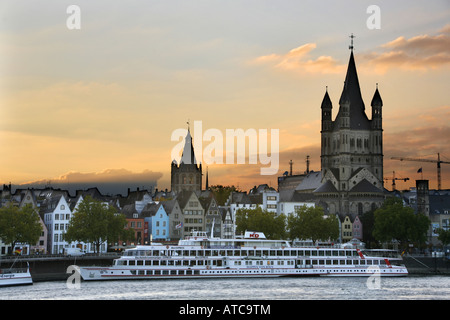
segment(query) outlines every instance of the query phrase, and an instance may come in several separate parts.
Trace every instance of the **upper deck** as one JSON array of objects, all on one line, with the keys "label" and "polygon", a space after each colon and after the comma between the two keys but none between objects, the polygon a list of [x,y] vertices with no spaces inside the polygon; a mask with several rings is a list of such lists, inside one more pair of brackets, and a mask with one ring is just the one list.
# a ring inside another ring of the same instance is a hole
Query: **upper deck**
[{"label": "upper deck", "polygon": [[178,246],[200,246],[206,248],[239,248],[246,247],[269,248],[281,248],[290,247],[290,243],[286,240],[270,240],[265,237],[264,233],[247,231],[245,232],[244,236],[233,238],[235,239],[224,239],[220,238],[208,237],[207,232],[194,231],[191,235],[182,240],[179,241]]}]

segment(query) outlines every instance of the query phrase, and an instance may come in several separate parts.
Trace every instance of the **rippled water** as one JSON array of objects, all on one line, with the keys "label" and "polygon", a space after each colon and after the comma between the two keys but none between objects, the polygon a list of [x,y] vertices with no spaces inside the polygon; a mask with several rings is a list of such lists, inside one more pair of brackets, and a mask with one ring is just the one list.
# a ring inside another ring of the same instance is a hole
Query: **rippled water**
[{"label": "rippled water", "polygon": [[367,278],[283,278],[253,279],[197,279],[183,280],[179,279],[169,280],[123,281],[89,282],[81,282],[79,289],[68,288],[66,282],[61,281],[45,282],[39,282],[29,286],[0,288],[0,299],[51,300],[67,299],[100,300],[156,300],[160,299],[169,300],[273,300],[368,300],[438,300],[450,300],[450,277],[440,276],[419,277],[381,278],[377,286],[369,283]]}]

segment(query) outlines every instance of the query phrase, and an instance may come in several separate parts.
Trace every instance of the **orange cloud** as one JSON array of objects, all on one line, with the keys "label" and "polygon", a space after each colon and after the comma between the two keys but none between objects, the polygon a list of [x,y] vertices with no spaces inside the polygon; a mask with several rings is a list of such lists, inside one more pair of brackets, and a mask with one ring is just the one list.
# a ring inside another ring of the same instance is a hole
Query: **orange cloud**
[{"label": "orange cloud", "polygon": [[374,52],[366,54],[365,57],[372,66],[380,73],[384,73],[388,70],[394,68],[399,68],[405,70],[421,70],[423,71],[445,67],[450,65],[450,25],[447,25],[435,35],[421,35],[412,37],[408,39],[401,36],[381,46],[383,52]]},{"label": "orange cloud", "polygon": [[259,63],[270,64],[273,68],[285,70],[290,70],[309,73],[340,73],[345,70],[345,66],[340,64],[330,56],[320,56],[315,59],[308,59],[310,52],[316,48],[316,43],[307,43],[291,50],[284,54],[272,54],[258,57],[252,62]]}]

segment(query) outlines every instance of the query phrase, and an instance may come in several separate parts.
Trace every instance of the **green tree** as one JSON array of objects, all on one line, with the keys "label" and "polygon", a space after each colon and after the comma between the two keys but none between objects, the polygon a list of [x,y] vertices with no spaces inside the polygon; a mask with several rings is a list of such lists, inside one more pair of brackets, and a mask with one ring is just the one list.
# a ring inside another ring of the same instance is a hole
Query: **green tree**
[{"label": "green tree", "polygon": [[230,193],[235,191],[239,191],[235,186],[231,186],[213,185],[208,188],[212,191],[219,206],[224,206],[229,197]]},{"label": "green tree", "polygon": [[328,217],[324,216],[323,208],[319,207],[311,207],[303,206],[295,212],[297,214],[290,215],[287,220],[287,227],[289,231],[289,235],[290,239],[310,239],[314,241],[321,240],[325,241],[338,239],[339,235],[339,223],[335,215],[329,216]]},{"label": "green tree", "polygon": [[34,210],[32,206],[28,204],[21,208],[19,208],[11,204],[7,205],[7,206],[0,208],[0,238],[4,243],[11,244],[13,250],[17,243],[22,243],[31,245],[35,245],[37,243],[42,232],[42,228],[38,213]]},{"label": "green tree", "polygon": [[125,241],[134,238],[134,230],[130,229],[125,229],[127,222],[124,214],[117,214],[115,209],[110,206],[105,204],[100,201],[95,200],[88,196],[80,202],[69,223],[68,229],[63,238],[69,242],[78,242],[93,243],[98,254],[100,246],[104,241],[112,242],[116,242],[120,239]]},{"label": "green tree", "polygon": [[395,239],[401,242],[424,242],[426,239],[426,235],[430,225],[430,220],[424,214],[415,214],[412,208],[403,206],[402,200],[397,198],[392,197],[387,199],[381,207],[374,211],[374,226],[373,235],[378,241],[385,242]]},{"label": "green tree", "polygon": [[377,244],[377,242],[373,235],[374,223],[374,213],[376,209],[368,211],[360,216],[361,222],[363,226],[363,241],[366,243],[367,247],[374,248]]},{"label": "green tree", "polygon": [[439,234],[438,239],[438,240],[442,242],[443,246],[450,244],[450,230],[445,230],[441,228],[438,228],[435,232]]},{"label": "green tree", "polygon": [[268,239],[284,239],[286,235],[285,227],[286,223],[285,215],[277,215],[276,213],[263,210],[259,207],[255,209],[239,209],[236,213],[236,224],[237,226],[236,231],[238,234],[246,231],[246,230],[250,231],[263,232]]}]

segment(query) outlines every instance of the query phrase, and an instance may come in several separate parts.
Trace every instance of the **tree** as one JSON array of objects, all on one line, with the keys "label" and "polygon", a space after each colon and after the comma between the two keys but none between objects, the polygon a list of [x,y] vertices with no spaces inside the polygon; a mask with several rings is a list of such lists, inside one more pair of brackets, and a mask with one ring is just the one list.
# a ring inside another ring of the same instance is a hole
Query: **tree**
[{"label": "tree", "polygon": [[302,206],[300,209],[296,210],[296,214],[290,215],[287,220],[287,224],[290,239],[310,239],[314,241],[321,240],[325,241],[338,239],[339,235],[339,223],[335,215],[329,216],[328,217],[324,216],[323,208],[319,207],[312,207]]},{"label": "tree", "polygon": [[225,204],[228,199],[230,194],[235,191],[239,191],[235,186],[231,186],[213,185],[208,188],[212,191],[219,206],[221,206],[225,205]]},{"label": "tree", "polygon": [[68,242],[79,241],[77,242],[93,243],[98,254],[101,245],[104,241],[113,242],[117,242],[119,239],[126,240],[130,239],[131,233],[134,237],[134,230],[125,228],[127,222],[125,216],[122,214],[117,214],[115,209],[104,203],[87,196],[79,205],[70,220],[68,229],[63,238]]},{"label": "tree", "polygon": [[34,210],[32,206],[28,204],[21,208],[19,208],[11,204],[7,205],[7,206],[0,208],[0,239],[5,243],[10,243],[13,249],[17,243],[25,243],[30,245],[34,245],[37,243],[42,232],[42,228],[38,213]]},{"label": "tree", "polygon": [[439,234],[438,239],[438,240],[442,242],[443,246],[450,244],[450,230],[445,230],[442,228],[438,228],[435,232]]},{"label": "tree", "polygon": [[363,226],[363,240],[366,244],[367,247],[371,247],[371,248],[375,246],[377,242],[374,237],[373,235],[374,221],[374,213],[376,209],[374,209],[362,214],[360,217],[361,222]]},{"label": "tree", "polygon": [[383,205],[374,212],[374,226],[373,235],[378,241],[385,242],[395,239],[401,242],[422,242],[426,241],[426,235],[430,225],[430,220],[424,214],[415,214],[413,209],[409,207],[404,207],[401,199],[395,198],[393,197],[386,200]]},{"label": "tree", "polygon": [[263,232],[267,238],[272,239],[284,239],[286,234],[285,230],[286,220],[284,215],[277,216],[276,213],[263,210],[259,206],[255,209],[239,209],[236,213],[236,226],[237,224],[236,233],[242,233],[247,230],[252,231]]}]

